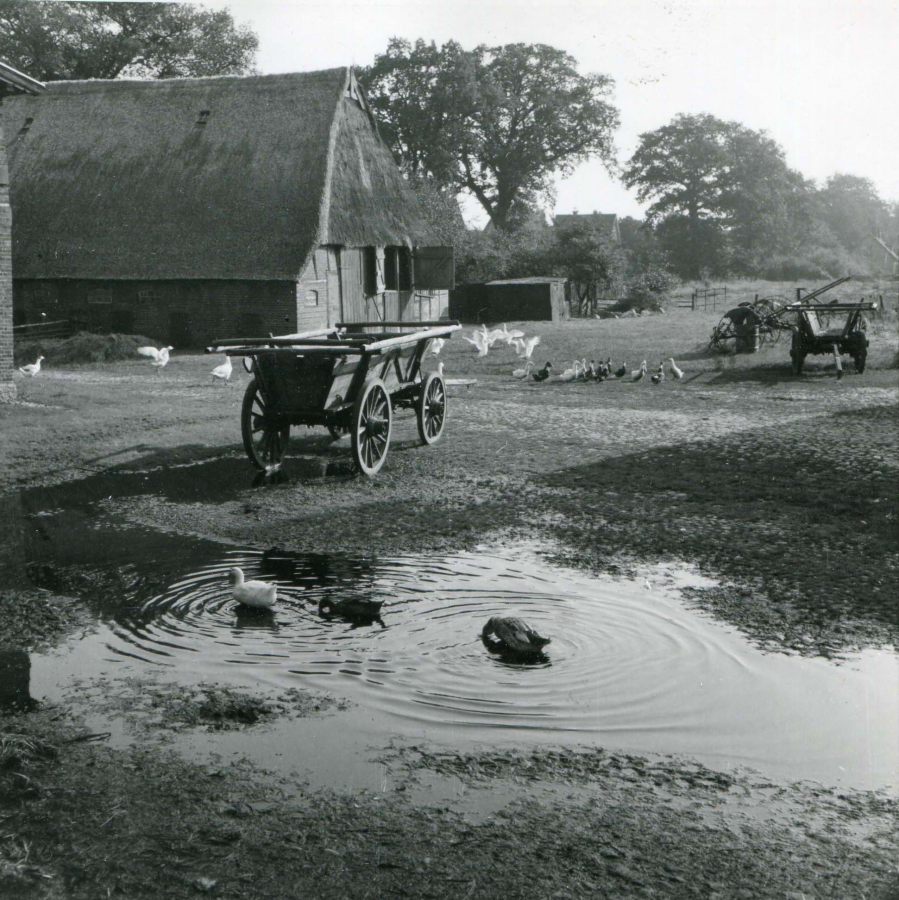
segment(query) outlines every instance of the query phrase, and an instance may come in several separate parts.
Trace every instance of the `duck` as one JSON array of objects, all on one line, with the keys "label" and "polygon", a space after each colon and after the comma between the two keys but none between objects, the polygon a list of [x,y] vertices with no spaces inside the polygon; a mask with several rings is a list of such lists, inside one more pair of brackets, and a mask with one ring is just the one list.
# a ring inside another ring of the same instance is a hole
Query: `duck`
[{"label": "duck", "polygon": [[442,349],[446,342],[446,339],[442,338],[437,338],[432,341],[431,347],[431,353],[435,355],[439,355]]},{"label": "duck", "polygon": [[[497,649],[511,650],[521,653],[539,653],[545,645],[551,643],[551,639],[542,637],[521,619],[514,617],[506,617],[494,616],[489,619],[482,629],[481,636],[484,641]],[[493,636],[497,637],[495,642],[489,639]]]},{"label": "duck", "polygon": [[531,360],[527,360],[525,367],[513,370],[512,377],[519,380],[525,380],[534,364]]},{"label": "duck", "polygon": [[223,383],[230,380],[232,372],[232,364],[229,356],[225,355],[225,362],[213,369],[211,373],[214,381],[219,380]]},{"label": "duck", "polygon": [[640,369],[635,371],[631,373],[632,381],[636,382],[642,379],[646,373],[647,364],[645,359],[641,365]]},{"label": "duck", "polygon": [[651,376],[651,381],[653,385],[657,385],[661,383],[664,379],[664,364],[660,362],[657,373]]},{"label": "duck", "polygon": [[676,380],[682,380],[684,373],[676,364],[673,358],[669,358],[668,361],[671,368],[672,374]]},{"label": "duck", "polygon": [[532,373],[532,377],[535,382],[541,382],[546,381],[549,377],[550,371],[553,367],[551,362],[548,361],[542,369]]},{"label": "duck", "polygon": [[243,571],[237,567],[229,569],[229,580],[232,587],[232,594],[239,603],[250,607],[267,609],[274,605],[277,599],[277,590],[276,585],[254,580],[245,581]]},{"label": "duck", "polygon": [[580,369],[580,360],[573,360],[573,366],[565,370],[557,376],[554,376],[553,381],[567,383],[576,380],[578,377]]},{"label": "duck", "polygon": [[43,355],[39,356],[34,364],[29,364],[19,367],[19,371],[24,375],[32,377],[36,376],[41,371],[41,363],[45,358]]},{"label": "duck", "polygon": [[621,366],[616,370],[614,374],[615,378],[620,379],[626,375],[628,370],[626,362],[623,362]]},{"label": "duck", "polygon": [[361,619],[370,620],[378,618],[384,601],[360,597],[349,597],[338,599],[328,597],[320,599],[318,607],[320,614],[327,617],[337,615],[351,619]]}]

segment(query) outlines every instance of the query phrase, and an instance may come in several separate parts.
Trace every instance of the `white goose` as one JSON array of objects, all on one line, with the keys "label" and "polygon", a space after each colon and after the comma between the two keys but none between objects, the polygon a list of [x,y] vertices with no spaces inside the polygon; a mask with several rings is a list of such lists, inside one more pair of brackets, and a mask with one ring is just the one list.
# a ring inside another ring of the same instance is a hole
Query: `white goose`
[{"label": "white goose", "polygon": [[229,580],[232,587],[232,593],[236,601],[246,606],[257,608],[270,608],[277,601],[277,594],[276,585],[255,580],[245,581],[243,571],[236,567],[229,570]]},{"label": "white goose", "polygon": [[439,355],[446,341],[444,338],[437,338],[432,341],[431,350],[432,354]]},{"label": "white goose", "polygon": [[676,364],[673,358],[669,358],[668,362],[669,362],[671,369],[673,375],[676,380],[682,380],[684,373]]},{"label": "white goose", "polygon": [[515,339],[524,339],[524,332],[518,329],[508,330],[506,323],[503,323],[502,328],[499,332],[501,338],[508,346],[512,344]]},{"label": "white goose", "polygon": [[580,369],[580,360],[574,360],[573,367],[567,369],[557,376],[552,377],[550,380],[557,382],[570,382],[577,379]]},{"label": "white goose", "polygon": [[477,348],[478,352],[478,357],[485,357],[488,353],[490,344],[485,332],[474,330],[472,333],[472,337],[464,336],[464,339]]},{"label": "white goose", "polygon": [[36,376],[41,371],[41,361],[45,359],[45,357],[40,355],[34,364],[29,364],[19,367],[19,371],[24,375],[32,377]]},{"label": "white goose", "polygon": [[512,343],[517,347],[517,356],[526,359],[530,359],[536,346],[540,344],[541,340],[540,336],[534,336],[525,341],[521,338],[513,339]]},{"label": "white goose", "polygon": [[213,369],[211,373],[214,381],[218,380],[223,383],[230,380],[232,372],[232,364],[229,356],[225,355],[225,362]]},{"label": "white goose", "polygon": [[136,348],[138,353],[153,360],[151,364],[157,371],[166,366],[169,360],[169,352],[174,348],[170,346],[159,349],[150,346]]},{"label": "white goose", "polygon": [[647,369],[647,363],[645,359],[641,365],[640,369],[633,371],[631,374],[632,381],[636,382],[641,380],[645,376]]},{"label": "white goose", "polygon": [[532,360],[528,359],[524,368],[515,369],[512,373],[513,378],[520,380],[526,379],[530,371],[534,364]]}]

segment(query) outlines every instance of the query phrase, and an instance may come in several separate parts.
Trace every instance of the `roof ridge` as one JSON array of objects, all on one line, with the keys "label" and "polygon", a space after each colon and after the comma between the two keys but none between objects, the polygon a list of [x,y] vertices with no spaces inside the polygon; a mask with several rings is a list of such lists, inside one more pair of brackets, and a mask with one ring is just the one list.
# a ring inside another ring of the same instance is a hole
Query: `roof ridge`
[{"label": "roof ridge", "polygon": [[340,100],[350,84],[352,67],[345,67],[345,77],[334,103],[334,113],[329,132],[325,174],[323,181],[322,195],[319,202],[318,230],[316,236],[316,241],[310,253],[314,251],[314,247],[327,242],[330,229],[330,210],[331,190],[334,166],[335,149],[342,119],[342,106]]}]

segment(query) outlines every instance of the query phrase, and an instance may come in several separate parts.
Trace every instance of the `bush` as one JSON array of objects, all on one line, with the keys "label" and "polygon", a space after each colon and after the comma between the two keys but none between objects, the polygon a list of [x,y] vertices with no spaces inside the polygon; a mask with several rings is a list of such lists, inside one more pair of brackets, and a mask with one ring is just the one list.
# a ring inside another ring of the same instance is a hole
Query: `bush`
[{"label": "bush", "polygon": [[677,280],[666,268],[659,266],[653,266],[628,280],[626,304],[618,304],[627,308],[648,309],[655,311],[661,310]]}]

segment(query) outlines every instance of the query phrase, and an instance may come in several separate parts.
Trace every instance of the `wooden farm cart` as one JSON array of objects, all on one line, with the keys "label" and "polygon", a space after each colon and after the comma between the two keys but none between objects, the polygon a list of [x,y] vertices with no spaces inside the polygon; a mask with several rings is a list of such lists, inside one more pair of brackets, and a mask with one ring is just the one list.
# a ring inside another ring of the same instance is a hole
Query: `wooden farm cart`
[{"label": "wooden farm cart", "polygon": [[[856,372],[864,372],[869,342],[865,332],[866,324],[863,313],[877,309],[876,304],[870,302],[848,303],[835,303],[824,305],[809,305],[803,302],[786,307],[785,313],[795,313],[799,319],[793,329],[790,353],[794,374],[801,374],[807,354],[833,354],[836,361],[842,354],[849,354],[854,361]],[[818,317],[825,313],[829,320],[844,314],[846,319],[840,327],[825,328]]]},{"label": "wooden farm cart", "polygon": [[447,392],[444,378],[436,372],[424,373],[421,363],[433,339],[446,338],[461,328],[459,322],[372,322],[345,324],[310,332],[259,339],[220,339],[206,350],[245,358],[245,366],[254,376],[248,386],[242,403],[241,426],[244,448],[253,465],[262,470],[278,465],[285,454],[292,425],[325,426],[335,439],[349,432],[356,467],[370,477],[380,470],[386,458],[391,438],[393,412],[395,408],[415,409],[422,444],[434,444],[443,434],[447,408]]}]

